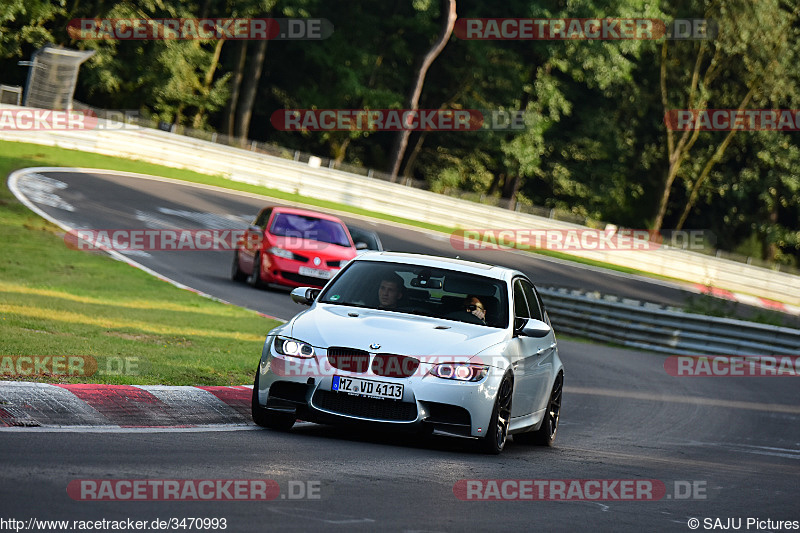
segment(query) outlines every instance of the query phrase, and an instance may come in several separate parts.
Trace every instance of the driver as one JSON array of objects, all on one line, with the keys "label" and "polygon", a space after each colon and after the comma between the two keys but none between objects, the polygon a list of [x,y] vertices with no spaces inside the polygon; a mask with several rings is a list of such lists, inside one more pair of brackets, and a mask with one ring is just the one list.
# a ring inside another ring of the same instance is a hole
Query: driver
[{"label": "driver", "polygon": [[403,295],[403,280],[396,274],[389,274],[382,279],[378,289],[378,294],[379,308],[392,309],[396,309],[400,300]]}]

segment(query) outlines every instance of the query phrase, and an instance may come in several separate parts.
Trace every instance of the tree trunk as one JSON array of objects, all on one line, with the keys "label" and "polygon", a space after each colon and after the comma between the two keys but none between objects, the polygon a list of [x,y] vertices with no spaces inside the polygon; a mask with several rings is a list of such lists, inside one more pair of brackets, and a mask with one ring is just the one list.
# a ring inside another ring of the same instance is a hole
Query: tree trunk
[{"label": "tree trunk", "polygon": [[697,198],[701,186],[709,175],[715,164],[721,160],[723,154],[737,130],[731,130],[704,167],[700,175],[694,184],[689,198],[687,201],[680,218],[675,228],[677,230],[681,230]]},{"label": "tree trunk", "polygon": [[[667,151],[669,166],[655,218],[651,229],[655,232],[660,231],[667,208],[672,186],[679,173],[682,164],[698,137],[700,132],[699,128],[684,130],[676,146],[674,132],[666,126],[667,140]],[[701,43],[692,76],[688,101],[688,109],[705,110],[707,102],[704,97],[695,106],[695,98],[699,81],[699,74],[707,44]],[[668,41],[664,40],[662,47],[660,77],[660,83],[662,103],[665,115],[669,110],[667,88],[667,55]],[[716,75],[716,66],[718,62],[719,49],[718,48],[703,78],[703,86],[707,88]]]},{"label": "tree trunk", "polygon": [[236,136],[241,138],[243,142],[249,136],[249,130],[254,104],[266,54],[268,40],[260,40],[258,44],[245,80],[243,90],[242,88],[241,102],[237,110],[235,121],[235,128]]},{"label": "tree trunk", "polygon": [[[719,162],[734,136],[737,130],[732,128],[731,130],[704,167],[700,175],[694,184],[689,198],[686,204],[683,212],[676,227],[677,230],[681,230],[697,198],[700,188],[709,175],[715,164]],[[750,101],[759,85],[758,83],[754,83],[740,104],[737,110],[741,111],[748,106]]]},{"label": "tree trunk", "polygon": [[[765,243],[763,248],[765,261],[774,262],[778,252],[778,248],[774,241],[771,242],[765,239]],[[769,222],[774,228],[778,223],[778,213],[780,202],[777,194],[771,194],[772,198],[772,207],[769,214]]]},{"label": "tree trunk", "polygon": [[[207,97],[212,85],[215,72],[219,64],[219,60],[225,40],[220,38],[216,43],[212,60],[204,79],[202,89],[206,94]],[[199,107],[193,122],[193,128],[199,128],[202,123],[202,118],[205,113],[206,106],[204,104]]]},{"label": "tree trunk", "polygon": [[346,155],[347,149],[352,139],[349,135],[340,143],[331,142],[334,155],[334,168],[339,168],[341,164],[344,160]]},{"label": "tree trunk", "polygon": [[502,173],[498,174],[495,174],[489,187],[487,191],[487,196],[493,196],[499,188],[500,184],[504,179],[505,175]]},{"label": "tree trunk", "polygon": [[[676,151],[673,131],[668,127],[666,127],[667,143],[667,153],[669,164],[667,175],[662,189],[661,196],[652,229],[655,233],[661,230],[671,191],[672,186],[680,166],[682,160],[680,151]],[[662,43],[660,73],[660,84],[662,104],[665,114],[668,110],[668,98],[666,80],[667,75],[668,41],[666,40]],[[698,57],[693,78],[693,85],[697,78],[700,61]]]},{"label": "tree trunk", "polygon": [[[456,20],[456,0],[442,0],[444,21],[443,28],[438,40],[424,57],[417,73],[409,101],[408,109],[417,110],[419,99],[427,72],[431,64],[442,51],[450,37]],[[403,129],[398,135],[397,141],[392,155],[390,168],[391,182],[396,181],[405,153],[410,133],[409,129]]]},{"label": "tree trunk", "polygon": [[234,137],[235,114],[238,103],[243,77],[247,54],[247,41],[243,41],[239,43],[239,56],[236,62],[232,78],[231,92],[223,118],[222,131],[230,137]]},{"label": "tree trunk", "polygon": [[419,154],[420,153],[426,137],[429,131],[423,131],[418,137],[416,142],[408,158],[404,171],[403,175],[408,179],[412,177],[414,165]]},{"label": "tree trunk", "polygon": [[516,197],[521,181],[519,174],[515,174],[514,176],[507,176],[502,188],[501,197],[508,200],[508,210],[514,210],[516,206]]}]

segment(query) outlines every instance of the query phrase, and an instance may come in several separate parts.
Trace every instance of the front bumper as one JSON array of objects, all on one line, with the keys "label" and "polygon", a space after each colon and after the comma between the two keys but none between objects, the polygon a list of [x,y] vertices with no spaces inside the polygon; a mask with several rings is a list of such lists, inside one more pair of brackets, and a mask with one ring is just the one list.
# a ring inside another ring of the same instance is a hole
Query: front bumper
[{"label": "front bumper", "polygon": [[[350,372],[331,367],[327,361],[327,354],[317,354],[308,360],[276,354],[269,337],[260,363],[257,395],[259,404],[267,409],[294,415],[297,419],[323,423],[365,423],[415,431],[428,427],[438,432],[467,437],[483,437],[491,418],[495,398],[503,373],[502,369],[491,367],[486,377],[477,382],[465,382],[443,379],[430,375],[428,371],[433,364],[423,362],[411,377],[395,378],[372,374],[370,367],[361,373]],[[403,385],[403,398],[398,400],[373,398],[331,390],[334,375]]]},{"label": "front bumper", "polygon": [[263,269],[265,282],[291,287],[309,286],[320,288],[324,286],[330,278],[324,278],[306,275],[301,273],[301,269],[308,268],[330,272],[330,277],[332,277],[339,271],[339,267],[333,268],[326,265],[327,261],[323,260],[319,266],[315,266],[309,262],[304,262],[292,259],[277,257],[270,253],[265,253]]}]

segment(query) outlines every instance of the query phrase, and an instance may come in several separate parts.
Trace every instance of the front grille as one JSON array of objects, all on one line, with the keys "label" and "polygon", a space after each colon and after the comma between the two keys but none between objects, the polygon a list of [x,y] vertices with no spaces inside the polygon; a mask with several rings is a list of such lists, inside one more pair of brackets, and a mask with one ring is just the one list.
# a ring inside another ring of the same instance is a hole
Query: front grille
[{"label": "front grille", "polygon": [[328,347],[327,352],[328,360],[333,367],[349,372],[362,373],[366,372],[369,362],[369,353],[365,351],[351,348],[341,347]]},{"label": "front grille", "polygon": [[395,400],[370,398],[354,396],[344,393],[319,390],[314,394],[313,402],[316,407],[333,413],[377,420],[396,421],[414,421],[417,417],[416,403],[403,402]]},{"label": "front grille", "polygon": [[377,375],[386,377],[401,378],[412,376],[419,366],[419,360],[415,358],[401,355],[387,354],[377,354],[374,358],[371,367],[372,372]]}]

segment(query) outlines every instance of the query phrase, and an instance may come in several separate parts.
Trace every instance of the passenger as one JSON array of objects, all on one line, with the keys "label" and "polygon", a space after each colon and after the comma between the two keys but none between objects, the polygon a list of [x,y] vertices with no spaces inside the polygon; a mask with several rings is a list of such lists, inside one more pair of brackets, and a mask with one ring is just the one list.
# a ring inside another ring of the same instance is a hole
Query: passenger
[{"label": "passenger", "polygon": [[486,325],[486,307],[478,297],[473,295],[468,295],[465,299],[464,308],[466,312],[471,314],[478,318],[483,325]]}]

